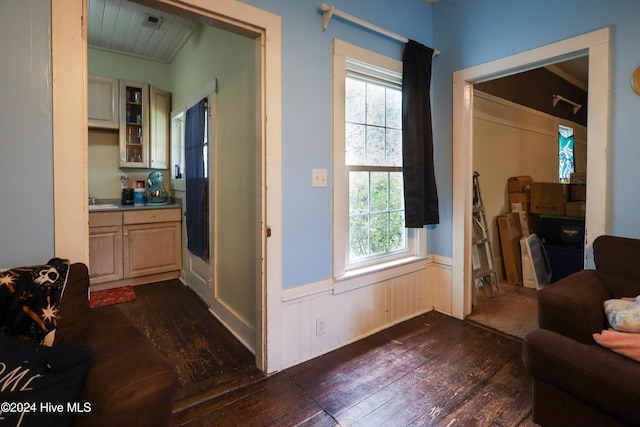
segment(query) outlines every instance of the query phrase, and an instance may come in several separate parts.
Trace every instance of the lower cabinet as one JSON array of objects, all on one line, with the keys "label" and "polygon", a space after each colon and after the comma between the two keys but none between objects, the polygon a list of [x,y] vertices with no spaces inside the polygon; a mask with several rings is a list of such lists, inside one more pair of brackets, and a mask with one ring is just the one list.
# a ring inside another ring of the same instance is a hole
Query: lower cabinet
[{"label": "lower cabinet", "polygon": [[89,214],[89,251],[90,257],[89,264],[90,278],[91,284],[96,284],[123,279],[122,244],[122,212],[99,212]]},{"label": "lower cabinet", "polygon": [[123,250],[124,270],[125,277],[136,277],[178,270],[181,268],[181,236],[180,209],[164,209],[162,210],[149,210],[124,212],[124,224],[123,228],[124,244]]},{"label": "lower cabinet", "polygon": [[90,213],[90,262],[89,269],[92,287],[96,289],[95,285],[102,289],[121,286],[146,283],[178,277],[181,266],[181,210],[177,208],[169,208],[116,212]]}]

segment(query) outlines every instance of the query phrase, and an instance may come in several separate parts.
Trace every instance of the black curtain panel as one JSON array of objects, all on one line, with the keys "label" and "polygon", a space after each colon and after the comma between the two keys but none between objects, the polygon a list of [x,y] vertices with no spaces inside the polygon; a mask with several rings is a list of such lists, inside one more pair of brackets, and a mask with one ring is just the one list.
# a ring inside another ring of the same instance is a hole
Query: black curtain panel
[{"label": "black curtain panel", "polygon": [[432,124],[430,98],[431,69],[434,50],[410,39],[405,48],[403,54],[403,83],[402,90],[403,126],[403,163],[405,210],[405,224],[407,228],[421,228],[425,225],[439,223],[438,201],[434,169]]},{"label": "black curtain panel", "polygon": [[208,178],[205,172],[205,166],[203,149],[204,147],[205,115],[207,99],[206,98],[187,110],[185,121],[185,169],[186,191],[186,215],[187,247],[190,252],[203,259],[207,259],[209,255],[208,186]]}]

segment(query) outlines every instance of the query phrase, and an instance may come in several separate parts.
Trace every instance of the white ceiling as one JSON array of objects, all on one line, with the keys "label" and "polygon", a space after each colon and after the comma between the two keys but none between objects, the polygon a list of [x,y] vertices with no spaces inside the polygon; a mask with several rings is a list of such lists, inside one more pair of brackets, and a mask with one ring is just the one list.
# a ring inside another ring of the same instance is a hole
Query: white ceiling
[{"label": "white ceiling", "polygon": [[163,12],[126,0],[88,0],[88,46],[166,62],[170,62],[198,25],[194,21]]}]

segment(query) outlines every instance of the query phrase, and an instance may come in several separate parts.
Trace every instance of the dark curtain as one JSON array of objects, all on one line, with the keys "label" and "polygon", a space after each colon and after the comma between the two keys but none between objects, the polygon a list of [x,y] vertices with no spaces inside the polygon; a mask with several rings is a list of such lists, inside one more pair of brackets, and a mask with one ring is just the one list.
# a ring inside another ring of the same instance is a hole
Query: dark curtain
[{"label": "dark curtain", "polygon": [[421,228],[425,225],[439,223],[438,201],[434,169],[432,124],[430,98],[430,91],[432,58],[434,50],[411,40],[406,44],[403,54],[403,82],[402,86],[403,130],[403,165],[405,208],[405,225],[409,228]]},{"label": "dark curtain", "polygon": [[208,178],[205,172],[205,164],[203,154],[204,143],[206,98],[187,110],[185,121],[185,170],[186,192],[186,215],[187,247],[190,252],[203,259],[207,259],[209,255],[209,243]]}]

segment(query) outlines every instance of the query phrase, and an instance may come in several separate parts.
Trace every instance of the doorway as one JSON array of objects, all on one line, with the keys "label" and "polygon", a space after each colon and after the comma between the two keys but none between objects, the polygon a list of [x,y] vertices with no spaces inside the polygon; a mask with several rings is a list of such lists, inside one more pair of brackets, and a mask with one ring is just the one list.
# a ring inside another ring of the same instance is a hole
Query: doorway
[{"label": "doorway", "polygon": [[455,317],[462,319],[471,312],[472,306],[471,212],[472,200],[473,138],[473,84],[582,56],[589,55],[589,79],[588,154],[588,180],[591,184],[588,190],[588,199],[602,201],[602,203],[588,205],[586,215],[585,266],[592,265],[591,243],[597,236],[605,233],[606,223],[606,199],[608,128],[609,46],[609,29],[606,28],[498,60],[456,72],[453,77],[453,197],[452,312]]},{"label": "doorway", "polygon": [[[261,284],[262,271],[257,254],[260,250],[259,230],[262,216],[259,211],[258,195],[263,194],[261,172],[263,168],[260,128],[256,113],[260,105],[261,32],[237,34],[227,29],[215,28],[211,22],[197,22],[194,16],[176,16],[170,8],[160,5],[159,9],[122,0],[89,0],[88,45],[88,68],[91,74],[120,79],[135,80],[170,90],[172,117],[180,113],[184,116],[183,135],[170,141],[172,146],[185,141],[182,149],[172,150],[172,162],[162,170],[165,182],[171,181],[172,194],[182,205],[183,264],[181,270],[181,279],[202,298],[212,314],[225,324],[250,351],[256,352],[256,319],[259,315],[256,295]],[[189,129],[201,150],[200,157],[201,165],[196,165],[192,155],[185,155],[189,141]],[[196,256],[190,251],[195,234],[199,240],[201,233],[208,233],[206,249],[198,248]],[[140,171],[120,168],[111,172],[115,177]],[[93,165],[106,169],[90,155],[89,173],[94,172]],[[199,129],[200,135],[195,135],[194,120],[205,125]],[[170,166],[175,164],[184,172],[177,176]],[[202,200],[194,205],[189,205],[189,200]],[[184,158],[192,159],[185,169]],[[150,19],[157,23],[152,27],[147,26]],[[222,132],[217,132],[218,122],[223,126]],[[190,182],[199,182],[193,187],[188,187]],[[197,230],[189,226],[198,223]]]},{"label": "doorway", "polygon": [[[280,330],[279,318],[282,270],[277,261],[281,248],[281,234],[276,232],[266,240],[266,229],[280,230],[281,218],[281,170],[280,166],[281,116],[281,76],[280,61],[281,17],[238,2],[230,8],[197,0],[188,5],[168,0],[148,2],[150,6],[172,8],[173,13],[191,16],[221,28],[246,35],[252,34],[261,39],[261,57],[258,61],[260,104],[256,110],[260,131],[261,160],[264,164],[268,153],[270,160],[269,169],[261,169],[258,203],[261,214],[259,250],[262,276],[255,296],[256,318],[256,363],[263,371],[272,372],[280,368],[281,360],[277,353],[280,340],[276,331]],[[63,0],[52,5],[52,38],[53,102],[54,152],[55,232],[56,252],[67,254],[70,259],[88,263],[87,154],[86,86],[87,68],[86,38],[77,36],[83,33],[86,14],[86,0]],[[269,283],[274,285],[267,298],[267,287]],[[275,318],[267,323],[267,311]],[[267,347],[267,336],[273,339]],[[265,189],[268,185],[270,190],[267,197]],[[267,258],[267,253],[277,254]],[[272,355],[268,357],[267,348]],[[266,122],[267,113],[270,119]]]},{"label": "doorway", "polygon": [[[473,311],[466,319],[519,338],[537,327],[537,292],[535,283],[521,259],[520,238],[535,234],[542,239],[552,275],[552,283],[572,271],[577,271],[583,267],[583,242],[575,237],[566,242],[557,238],[556,229],[549,230],[549,221],[560,221],[560,218],[541,215],[530,200],[529,179],[537,183],[568,183],[569,176],[574,185],[568,187],[551,186],[566,189],[574,188],[584,190],[584,186],[575,185],[581,175],[570,176],[572,172],[586,174],[588,67],[588,55],[576,59],[474,84],[473,151],[473,171],[478,174],[476,181],[487,223],[485,227],[490,239],[497,276],[501,278],[499,295],[494,295],[495,289],[488,290],[476,277]],[[555,94],[562,94],[565,99],[579,102],[580,109],[566,102],[561,104],[552,102]],[[561,221],[572,223],[572,233],[584,219],[566,218]],[[571,137],[563,139],[572,142],[560,144],[561,132]],[[509,232],[498,228],[499,223],[503,226],[510,224]],[[572,196],[577,199],[585,192],[574,191]],[[474,271],[482,267],[474,257]],[[557,214],[575,217],[575,213],[561,213]],[[582,207],[581,203],[573,203],[572,207]],[[560,160],[566,161],[561,169]]]}]

